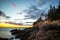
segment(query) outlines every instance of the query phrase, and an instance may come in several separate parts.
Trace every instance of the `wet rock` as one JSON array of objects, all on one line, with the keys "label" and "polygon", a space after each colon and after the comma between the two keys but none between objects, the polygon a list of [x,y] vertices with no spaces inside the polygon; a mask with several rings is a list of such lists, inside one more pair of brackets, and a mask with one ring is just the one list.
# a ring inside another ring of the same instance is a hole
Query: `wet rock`
[{"label": "wet rock", "polygon": [[27,40],[28,38],[28,36],[29,38],[31,34],[36,33],[39,31],[39,28],[32,27],[34,28],[27,28],[23,30],[16,30],[18,29],[11,30],[11,34],[16,36],[14,37],[16,38],[20,38],[22,40]]}]

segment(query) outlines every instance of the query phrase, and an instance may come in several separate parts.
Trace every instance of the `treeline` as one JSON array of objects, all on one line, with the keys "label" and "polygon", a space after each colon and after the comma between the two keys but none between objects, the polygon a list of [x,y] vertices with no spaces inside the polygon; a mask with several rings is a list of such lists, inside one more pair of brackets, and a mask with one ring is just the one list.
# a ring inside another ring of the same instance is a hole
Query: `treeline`
[{"label": "treeline", "polygon": [[55,6],[50,5],[50,8],[48,12],[48,19],[55,20],[59,20],[60,18],[60,2],[59,0],[59,4],[57,8],[55,8]]}]

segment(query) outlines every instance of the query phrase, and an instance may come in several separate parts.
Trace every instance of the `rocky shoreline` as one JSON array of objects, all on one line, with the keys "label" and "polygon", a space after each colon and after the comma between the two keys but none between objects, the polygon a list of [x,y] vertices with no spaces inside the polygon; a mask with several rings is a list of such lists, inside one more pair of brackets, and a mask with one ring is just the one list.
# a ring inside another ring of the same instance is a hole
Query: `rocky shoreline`
[{"label": "rocky shoreline", "polygon": [[[11,30],[12,35],[15,35],[16,38],[20,38],[20,40],[60,40],[60,19],[59,21],[55,20],[57,21],[42,21],[37,23],[36,21],[34,26],[33,24],[33,28],[27,28],[23,30],[19,30],[15,29],[16,30]],[[39,24],[38,25],[38,23],[39,23]]]}]

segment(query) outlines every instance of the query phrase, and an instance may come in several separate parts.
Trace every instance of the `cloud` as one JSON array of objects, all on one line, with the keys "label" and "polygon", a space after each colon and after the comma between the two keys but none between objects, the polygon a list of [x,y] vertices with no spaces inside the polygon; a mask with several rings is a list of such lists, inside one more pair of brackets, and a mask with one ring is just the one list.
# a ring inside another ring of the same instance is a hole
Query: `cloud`
[{"label": "cloud", "polygon": [[38,8],[34,5],[30,5],[29,9],[32,11],[38,10]]},{"label": "cloud", "polygon": [[14,3],[11,3],[10,1],[9,5],[15,8],[19,7]]},{"label": "cloud", "polygon": [[[32,20],[33,23],[36,19],[38,19],[39,18],[41,13],[45,11],[43,10],[38,9],[35,5],[31,5],[31,6],[27,8],[29,9],[26,9],[19,13],[17,13],[15,17],[12,17],[4,21],[9,22],[18,23],[22,23],[26,22],[30,20]],[[17,20],[16,21],[16,19],[17,19]]]},{"label": "cloud", "polygon": [[45,0],[36,0],[37,4],[40,6],[44,5],[46,2]]},{"label": "cloud", "polygon": [[24,13],[28,15],[25,15],[25,19],[38,19],[39,18],[41,13],[45,12],[45,10],[41,10],[36,7],[35,5],[31,5],[26,11],[25,9],[26,13]]}]

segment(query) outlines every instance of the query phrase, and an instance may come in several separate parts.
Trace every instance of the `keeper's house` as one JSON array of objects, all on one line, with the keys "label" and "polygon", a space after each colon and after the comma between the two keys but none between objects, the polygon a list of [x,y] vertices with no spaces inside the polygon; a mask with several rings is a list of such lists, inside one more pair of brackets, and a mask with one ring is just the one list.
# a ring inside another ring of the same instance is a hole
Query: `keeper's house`
[{"label": "keeper's house", "polygon": [[45,20],[49,18],[48,17],[47,14],[41,14],[41,18],[40,16],[41,20]]}]

